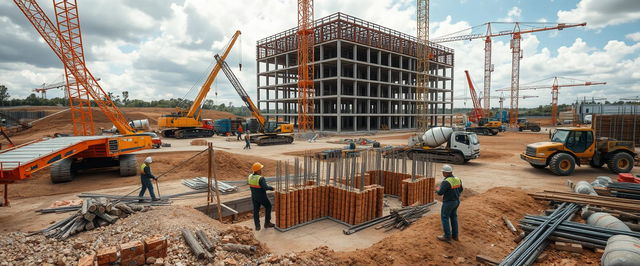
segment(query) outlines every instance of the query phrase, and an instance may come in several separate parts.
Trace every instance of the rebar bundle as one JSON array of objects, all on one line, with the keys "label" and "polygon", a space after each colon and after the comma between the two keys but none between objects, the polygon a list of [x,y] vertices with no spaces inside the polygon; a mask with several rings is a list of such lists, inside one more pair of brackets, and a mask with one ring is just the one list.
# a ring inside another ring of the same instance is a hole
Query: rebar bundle
[{"label": "rebar bundle", "polygon": [[570,219],[578,208],[578,205],[574,203],[562,203],[546,220],[540,223],[538,227],[531,231],[519,244],[500,264],[501,266],[512,265],[532,265],[535,260],[548,244],[548,237],[559,227],[561,223]]},{"label": "rebar bundle", "polygon": [[[208,186],[208,178],[206,177],[195,177],[197,178],[188,179],[184,179],[182,180],[182,184],[192,189],[197,190],[206,190]],[[218,190],[222,193],[228,193],[237,191],[237,187],[220,181],[218,181]]]}]

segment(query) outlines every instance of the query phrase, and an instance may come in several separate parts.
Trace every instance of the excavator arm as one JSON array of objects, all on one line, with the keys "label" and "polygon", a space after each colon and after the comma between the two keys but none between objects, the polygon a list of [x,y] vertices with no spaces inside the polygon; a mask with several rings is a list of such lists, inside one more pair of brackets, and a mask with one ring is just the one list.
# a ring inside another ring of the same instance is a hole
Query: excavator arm
[{"label": "excavator arm", "polygon": [[217,65],[220,65],[224,73],[230,82],[237,92],[238,94],[252,114],[258,121],[260,125],[263,130],[265,128],[266,118],[262,115],[260,111],[253,102],[237,78],[223,58],[216,54],[215,56],[214,56],[217,62]]},{"label": "excavator arm", "polygon": [[[202,86],[198,94],[193,103],[189,109],[186,117],[195,118],[197,112],[199,117],[199,109],[211,88],[214,81],[221,68],[220,61],[214,67],[208,76],[205,82]],[[237,39],[241,33],[240,30],[236,31],[231,40],[224,50],[222,57],[221,57],[223,62],[230,52]]]}]

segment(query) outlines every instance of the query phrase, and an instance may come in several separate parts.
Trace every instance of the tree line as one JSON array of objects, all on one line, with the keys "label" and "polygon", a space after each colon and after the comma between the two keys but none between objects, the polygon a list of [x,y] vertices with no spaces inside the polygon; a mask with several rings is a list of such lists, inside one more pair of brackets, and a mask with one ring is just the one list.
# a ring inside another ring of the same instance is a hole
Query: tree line
[{"label": "tree line", "polygon": [[[123,91],[121,95],[117,95],[113,93],[107,93],[117,107],[152,107],[173,108],[177,107],[188,108],[193,104],[192,100],[177,98],[147,101],[138,99],[129,99],[128,91]],[[0,84],[0,106],[68,106],[69,102],[68,98],[60,97],[48,98],[38,97],[34,92],[24,98],[11,98],[6,86]],[[228,112],[238,116],[251,116],[250,111],[244,106],[235,106],[230,102],[227,104],[223,103],[217,104],[212,100],[208,99],[203,102],[202,109]],[[92,106],[96,106],[94,102]]]}]

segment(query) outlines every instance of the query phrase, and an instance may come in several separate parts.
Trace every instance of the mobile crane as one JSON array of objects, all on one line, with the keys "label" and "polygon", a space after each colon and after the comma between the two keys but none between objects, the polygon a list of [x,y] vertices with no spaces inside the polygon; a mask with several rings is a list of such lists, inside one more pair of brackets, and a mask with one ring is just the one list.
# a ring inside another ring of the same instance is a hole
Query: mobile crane
[{"label": "mobile crane", "polygon": [[[14,0],[14,2],[64,65],[67,83],[66,87],[74,128],[74,136],[40,139],[0,151],[0,183],[6,184],[28,178],[35,172],[51,166],[51,181],[55,183],[71,181],[78,170],[91,168],[119,166],[121,176],[137,175],[137,161],[132,152],[152,148],[152,140],[148,135],[140,134],[130,125],[128,120],[102,88],[85,64],[77,5],[76,0],[54,0],[54,7],[57,25],[52,22],[35,0]],[[118,130],[119,135],[95,135],[91,111],[91,104],[96,105]],[[7,203],[5,190],[5,203]]]},{"label": "mobile crane", "polygon": [[294,141],[293,135],[285,133],[293,133],[293,124],[285,122],[269,121],[262,115],[260,111],[255,105],[231,69],[224,60],[225,59],[216,54],[214,57],[233,86],[246,106],[259,123],[259,131],[261,134],[251,136],[251,142],[255,143],[258,145],[266,145],[289,144]]},{"label": "mobile crane", "polygon": [[[213,122],[208,119],[201,119],[201,106],[209,91],[215,79],[221,68],[219,61],[213,68],[201,88],[196,98],[188,110],[184,110],[178,107],[176,108],[176,112],[166,115],[161,116],[158,121],[158,125],[162,130],[161,132],[164,137],[183,138],[193,138],[210,137],[214,135]],[[225,48],[222,57],[224,61],[241,33],[238,29],[235,33],[230,41]]]}]

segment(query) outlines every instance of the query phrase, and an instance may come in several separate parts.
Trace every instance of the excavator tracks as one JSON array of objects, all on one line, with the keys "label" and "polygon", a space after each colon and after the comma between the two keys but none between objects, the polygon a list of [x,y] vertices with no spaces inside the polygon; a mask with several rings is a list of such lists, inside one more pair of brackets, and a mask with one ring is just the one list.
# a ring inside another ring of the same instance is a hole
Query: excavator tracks
[{"label": "excavator tracks", "polygon": [[265,135],[260,135],[253,137],[252,138],[252,142],[253,142],[259,146],[275,145],[290,144],[294,141],[294,140],[293,136],[287,135],[282,135],[269,134]]}]

